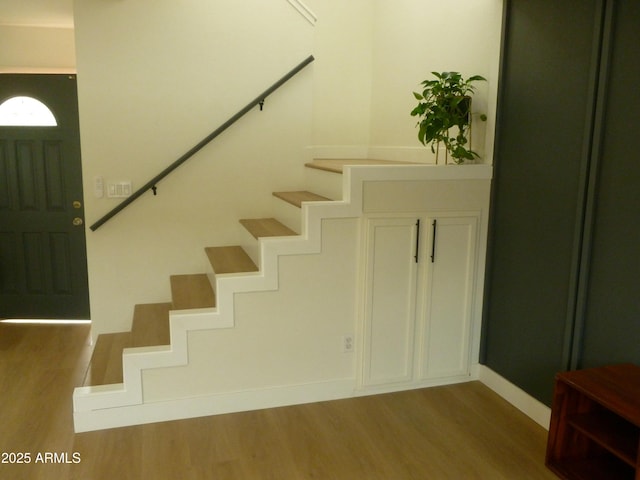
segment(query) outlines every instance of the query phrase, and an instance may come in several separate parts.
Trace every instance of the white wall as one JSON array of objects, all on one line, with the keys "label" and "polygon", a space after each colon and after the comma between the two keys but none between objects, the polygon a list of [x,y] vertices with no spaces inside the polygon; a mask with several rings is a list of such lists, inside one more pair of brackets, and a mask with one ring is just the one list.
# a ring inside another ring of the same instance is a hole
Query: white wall
[{"label": "white wall", "polygon": [[[78,63],[79,97],[86,213],[89,225],[117,204],[120,200],[94,197],[93,181],[98,175],[106,181],[131,180],[136,189],[189,149],[312,53],[313,27],[286,2],[217,0],[109,2],[88,0],[76,3],[75,17]],[[268,215],[271,191],[298,187],[306,157],[303,147],[310,143],[312,80],[312,65],[267,99],[264,112],[253,111],[159,185],[157,198],[148,193],[96,232],[87,231],[91,310],[95,333],[129,330],[134,303],[169,301],[169,274],[204,272],[206,263],[203,247],[236,243],[240,229],[238,218]]]},{"label": "white wall", "polygon": [[[313,26],[284,0],[262,1],[212,0],[111,2],[85,0],[76,3],[75,16],[86,216],[90,225],[119,201],[93,196],[93,182],[96,175],[108,180],[130,180],[140,186],[308,55],[313,54],[317,60],[267,101],[265,112],[252,112],[160,185],[157,198],[148,193],[96,232],[87,232],[93,334],[129,329],[134,303],[169,301],[169,274],[204,272],[203,246],[235,243],[240,233],[238,218],[270,215],[269,193],[278,189],[299,189],[303,182],[302,164],[312,156],[368,156],[432,162],[429,151],[418,143],[414,118],[409,115],[414,101],[411,93],[432,70],[459,70],[466,75],[480,73],[490,80],[477,95],[476,108],[489,113],[486,131],[473,133],[485,142],[481,149],[486,163],[491,159],[502,1],[498,0],[419,0],[309,0],[305,2],[318,18]],[[452,34],[448,29],[454,15],[457,30]]]},{"label": "white wall", "polygon": [[151,369],[143,372],[143,388],[145,402],[167,401],[182,397],[193,397],[251,390],[263,391],[268,388],[310,384],[348,379],[355,381],[355,354],[342,352],[342,335],[354,335],[357,309],[358,219],[323,219],[322,242],[322,253],[310,255],[281,256],[279,260],[279,290],[273,291],[235,294],[235,328],[192,332],[189,336],[189,365],[167,369]]},{"label": "white wall", "polygon": [[418,90],[421,81],[429,77],[431,71],[459,71],[466,76],[481,74],[489,81],[479,85],[473,111],[488,114],[488,122],[474,122],[474,149],[481,154],[483,163],[492,163],[493,137],[497,91],[502,8],[502,0],[453,0],[445,2],[433,0],[307,0],[308,4],[318,16],[315,32],[314,53],[318,56],[314,75],[314,118],[311,150],[316,157],[368,157],[433,163],[434,158],[429,149],[422,146],[417,139],[416,120],[408,114],[416,104],[411,91]]},{"label": "white wall", "polygon": [[367,150],[370,138],[371,101],[373,49],[372,49],[374,10],[372,0],[351,0],[347,2],[336,0],[311,0],[307,3],[319,17],[314,32],[314,53],[317,58],[314,73],[314,90],[312,151],[315,158],[348,158],[355,157],[366,158]]},{"label": "white wall", "polygon": [[[189,148],[309,54],[315,54],[315,62],[268,100],[264,112],[254,111],[160,185],[158,197],[147,194],[96,232],[87,232],[93,335],[129,329],[134,304],[170,300],[168,275],[206,271],[204,246],[236,243],[241,235],[238,218],[270,215],[272,190],[300,188],[304,182],[303,165],[311,156],[363,156],[431,161],[425,148],[419,146],[412,116],[413,91],[431,70],[459,70],[466,75],[478,73],[490,78],[475,107],[486,106],[490,121],[494,110],[500,30],[501,0],[306,0],[319,19],[313,26],[284,0],[209,0],[144,0],[112,2],[83,0],[76,3],[77,56],[86,213],[89,224],[118,202],[93,196],[93,179],[98,175],[108,180],[130,179],[137,187]],[[353,333],[358,339],[362,280],[360,221],[348,218],[324,221],[321,254],[280,256],[279,291],[235,294],[235,328],[189,332],[189,365],[142,371],[144,404],[127,407],[127,422],[142,422],[220,412],[213,397],[223,397],[237,409],[236,396],[243,396],[254,409],[269,404],[268,396],[285,390],[274,405],[289,402],[288,387],[313,391],[306,401],[322,399],[332,384],[339,396],[353,395],[357,384],[358,355],[341,353],[340,336]],[[463,184],[451,208],[482,209],[482,236],[485,231],[489,179],[484,180],[481,196]],[[402,188],[391,197],[401,203],[421,199],[414,208],[428,208],[430,196],[444,197],[428,186],[412,197]],[[454,42],[440,40],[456,15],[455,25],[462,30]],[[472,360],[477,360],[478,322],[474,322]],[[105,409],[115,423],[121,422],[119,409]],[[482,288],[477,284],[475,310],[480,311]],[[160,412],[167,404],[172,411],[144,417],[145,410]],[[484,147],[489,161],[491,142]]]},{"label": "white wall", "polygon": [[57,28],[7,25],[0,25],[0,73],[75,73],[75,56],[74,33],[73,28]]},{"label": "white wall", "polygon": [[487,83],[479,83],[472,110],[489,115],[486,123],[473,120],[473,148],[481,154],[483,163],[492,163],[493,136],[498,75],[502,9],[502,0],[449,0],[445,2],[432,0],[376,0],[375,5],[371,114],[371,152],[373,157],[434,162],[430,149],[422,146],[417,139],[416,119],[409,114],[416,104],[412,91],[419,91],[421,81],[431,77],[431,71],[460,71],[465,77],[478,74],[488,79]]}]

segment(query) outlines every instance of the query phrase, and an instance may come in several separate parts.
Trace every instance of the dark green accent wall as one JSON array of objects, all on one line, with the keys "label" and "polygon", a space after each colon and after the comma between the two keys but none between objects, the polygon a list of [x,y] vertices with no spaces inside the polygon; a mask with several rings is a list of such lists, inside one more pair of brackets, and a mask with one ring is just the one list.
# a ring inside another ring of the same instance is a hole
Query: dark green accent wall
[{"label": "dark green accent wall", "polygon": [[640,2],[636,0],[616,1],[611,13],[611,31],[607,75],[602,79],[606,84],[603,101],[602,122],[602,136],[599,159],[595,176],[593,233],[590,246],[591,250],[584,316],[584,333],[578,365],[585,367],[628,361],[640,363]]},{"label": "dark green accent wall", "polygon": [[[625,94],[634,80],[626,79],[628,70],[638,80],[639,49],[638,35],[631,25],[640,23],[635,0],[618,1],[608,0],[507,0],[505,10],[490,230],[481,362],[543,402],[550,404],[555,373],[576,367],[625,361],[640,361],[639,304],[630,285],[640,285],[640,222],[629,221],[640,216],[638,197],[638,154],[628,135],[633,124],[640,130],[638,94]],[[616,284],[616,294],[612,294],[610,286]],[[632,332],[632,340],[622,332]],[[622,112],[625,103],[630,113]]]}]

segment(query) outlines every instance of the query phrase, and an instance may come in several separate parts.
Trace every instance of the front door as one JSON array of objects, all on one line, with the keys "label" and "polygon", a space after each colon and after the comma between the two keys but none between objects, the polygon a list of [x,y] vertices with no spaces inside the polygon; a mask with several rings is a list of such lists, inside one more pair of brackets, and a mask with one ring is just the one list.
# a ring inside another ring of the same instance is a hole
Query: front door
[{"label": "front door", "polygon": [[20,97],[37,100],[49,109],[55,119],[56,126],[25,126],[24,122],[9,122],[0,120],[0,318],[30,318],[89,319],[89,308],[81,167],[76,79],[74,75],[42,75],[0,74],[0,108],[8,100]]}]

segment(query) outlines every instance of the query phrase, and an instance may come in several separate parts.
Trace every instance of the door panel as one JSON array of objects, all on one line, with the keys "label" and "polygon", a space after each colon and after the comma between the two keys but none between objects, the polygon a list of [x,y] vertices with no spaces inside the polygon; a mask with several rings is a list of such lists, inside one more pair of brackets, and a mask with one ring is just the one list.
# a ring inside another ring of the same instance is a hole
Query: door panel
[{"label": "door panel", "polygon": [[49,107],[57,119],[58,127],[30,127],[0,126],[0,265],[0,318],[50,318],[89,319],[88,287],[86,263],[85,231],[83,226],[73,226],[74,217],[84,218],[76,86],[75,77],[66,75],[0,75],[0,102],[15,96],[28,96],[36,98]]},{"label": "door panel", "polygon": [[427,243],[433,246],[433,260],[425,259],[429,264],[427,271],[427,307],[425,331],[422,335],[422,351],[421,378],[435,378],[467,374],[469,367],[469,333],[471,318],[473,283],[475,276],[477,218],[460,216],[448,217],[440,216],[436,218],[429,218],[425,225],[430,226],[436,221],[436,228],[432,228]]},{"label": "door panel", "polygon": [[16,256],[17,235],[12,232],[0,232],[0,264],[2,267],[2,273],[0,276],[0,295],[5,294],[13,294],[17,293],[18,278],[17,278],[18,270],[13,266],[13,262]]},{"label": "door panel", "polygon": [[367,283],[367,294],[365,312],[364,385],[377,385],[398,382],[405,382],[412,379],[417,267],[414,256],[416,247],[416,218],[380,218],[368,220],[367,259],[366,275]]},{"label": "door panel", "polygon": [[15,145],[16,156],[15,161],[15,165],[17,169],[17,185],[19,196],[19,210],[23,211],[30,210],[37,210],[37,192],[38,188],[36,184],[37,172],[36,174],[37,163],[34,157],[34,153],[33,143],[29,141],[17,141]]},{"label": "door panel", "polygon": [[9,178],[9,163],[8,156],[6,151],[7,147],[7,141],[0,139],[0,210],[5,211],[9,209],[10,205]]},{"label": "door panel", "polygon": [[57,267],[52,270],[52,291],[57,294],[72,294],[72,286],[70,281],[71,275],[71,260],[69,240],[68,235],[61,233],[52,233],[50,236],[50,241],[51,263]]},{"label": "door panel", "polygon": [[64,211],[65,199],[64,184],[63,179],[64,165],[62,161],[61,142],[45,142],[44,147],[44,155],[45,175],[46,207],[48,211]]}]

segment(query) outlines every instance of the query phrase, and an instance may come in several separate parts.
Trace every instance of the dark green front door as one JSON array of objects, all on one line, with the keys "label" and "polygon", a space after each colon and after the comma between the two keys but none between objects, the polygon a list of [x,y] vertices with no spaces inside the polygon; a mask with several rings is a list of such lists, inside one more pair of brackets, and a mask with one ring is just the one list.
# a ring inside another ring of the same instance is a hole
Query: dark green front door
[{"label": "dark green front door", "polygon": [[8,99],[19,96],[35,98],[47,106],[56,118],[57,126],[0,126],[0,318],[34,318],[89,319],[89,308],[84,219],[76,78],[69,75],[33,75],[1,74],[0,79],[0,105]]}]

